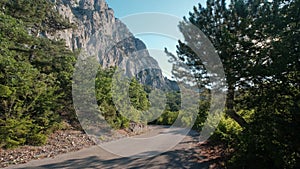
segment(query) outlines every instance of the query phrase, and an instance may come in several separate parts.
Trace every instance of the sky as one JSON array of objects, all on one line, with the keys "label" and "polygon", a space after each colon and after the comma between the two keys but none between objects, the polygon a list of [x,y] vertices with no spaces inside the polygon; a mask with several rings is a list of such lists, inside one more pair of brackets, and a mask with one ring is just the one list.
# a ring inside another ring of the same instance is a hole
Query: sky
[{"label": "sky", "polygon": [[161,12],[171,14],[177,16],[181,18],[188,15],[189,11],[192,11],[193,7],[199,3],[199,1],[202,5],[205,1],[201,0],[106,0],[108,4],[115,12],[115,16],[118,18],[124,17],[124,16],[136,13],[147,12]]},{"label": "sky", "polygon": [[164,50],[165,47],[174,54],[176,51],[176,47],[178,39],[171,37],[164,36],[157,34],[152,34],[146,33],[142,34],[138,34],[134,31],[134,27],[131,27],[130,23],[126,21],[126,17],[137,14],[142,13],[157,12],[159,13],[171,15],[181,21],[184,16],[188,16],[189,12],[193,10],[193,7],[198,5],[198,3],[204,4],[206,0],[107,0],[108,6],[114,10],[115,17],[118,18],[126,24],[131,32],[138,38],[142,40],[146,45],[149,51],[150,55],[158,61],[159,65],[162,70],[163,74],[169,78],[171,78],[171,73],[172,65],[168,61],[168,57],[165,55]]}]

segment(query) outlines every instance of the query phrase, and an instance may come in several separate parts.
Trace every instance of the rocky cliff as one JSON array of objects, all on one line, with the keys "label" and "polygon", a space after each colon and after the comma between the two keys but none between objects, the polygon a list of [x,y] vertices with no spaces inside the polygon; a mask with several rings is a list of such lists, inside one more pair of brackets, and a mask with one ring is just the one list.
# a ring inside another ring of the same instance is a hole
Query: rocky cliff
[{"label": "rocky cliff", "polygon": [[149,54],[144,43],[140,40],[134,37],[125,25],[119,19],[115,18],[113,9],[109,8],[105,0],[53,0],[56,5],[56,9],[63,17],[76,25],[76,29],[68,29],[55,34],[47,34],[46,37],[57,39],[63,39],[66,41],[66,45],[72,50],[81,49],[87,49],[90,53],[98,56],[100,64],[104,67],[117,66],[125,71],[128,76],[131,77],[135,76],[143,83],[154,87],[168,89],[172,88],[163,76],[157,62]]}]

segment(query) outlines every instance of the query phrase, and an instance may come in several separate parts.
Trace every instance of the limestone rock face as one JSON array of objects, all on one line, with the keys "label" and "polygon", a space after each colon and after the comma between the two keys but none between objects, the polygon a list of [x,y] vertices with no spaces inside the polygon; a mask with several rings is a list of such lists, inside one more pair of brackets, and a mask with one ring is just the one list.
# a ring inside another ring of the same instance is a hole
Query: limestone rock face
[{"label": "limestone rock face", "polygon": [[125,71],[126,75],[130,77],[136,77],[144,84],[163,89],[171,89],[174,84],[168,86],[166,85],[170,84],[169,80],[164,78],[156,60],[151,57],[148,52],[144,43],[140,40],[134,37],[127,27],[119,19],[115,18],[113,9],[109,8],[105,0],[52,0],[56,5],[56,9],[63,17],[76,25],[76,28],[64,30],[54,34],[46,34],[47,38],[58,39],[64,39],[69,48],[74,51],[78,49],[85,50],[91,55],[96,55],[100,64],[104,67],[117,66]]}]

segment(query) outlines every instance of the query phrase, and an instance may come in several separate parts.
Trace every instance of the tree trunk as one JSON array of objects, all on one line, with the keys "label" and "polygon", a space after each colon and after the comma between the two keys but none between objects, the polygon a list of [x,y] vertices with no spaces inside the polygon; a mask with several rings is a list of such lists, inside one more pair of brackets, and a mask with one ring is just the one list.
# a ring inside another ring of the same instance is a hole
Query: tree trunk
[{"label": "tree trunk", "polygon": [[226,114],[231,118],[237,122],[242,128],[246,128],[248,125],[248,124],[243,117],[236,113],[236,111],[234,109],[234,89],[233,85],[230,85],[228,89],[226,104]]}]

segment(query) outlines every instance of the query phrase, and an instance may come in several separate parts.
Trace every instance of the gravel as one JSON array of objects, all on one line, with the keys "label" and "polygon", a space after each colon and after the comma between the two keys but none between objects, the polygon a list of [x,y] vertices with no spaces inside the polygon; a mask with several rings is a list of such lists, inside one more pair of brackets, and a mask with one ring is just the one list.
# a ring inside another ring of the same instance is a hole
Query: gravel
[{"label": "gravel", "polygon": [[[60,154],[77,151],[95,145],[94,139],[81,131],[75,130],[59,130],[49,136],[46,144],[42,146],[23,146],[13,149],[4,149],[0,148],[0,168],[3,168],[12,165],[27,163],[31,160],[37,159],[50,158]],[[135,132],[123,130],[117,130],[115,135],[105,136],[101,139],[98,139],[98,143],[101,142],[106,142],[134,135],[141,134],[142,132]],[[142,131],[145,132],[150,128],[146,128]]]}]

